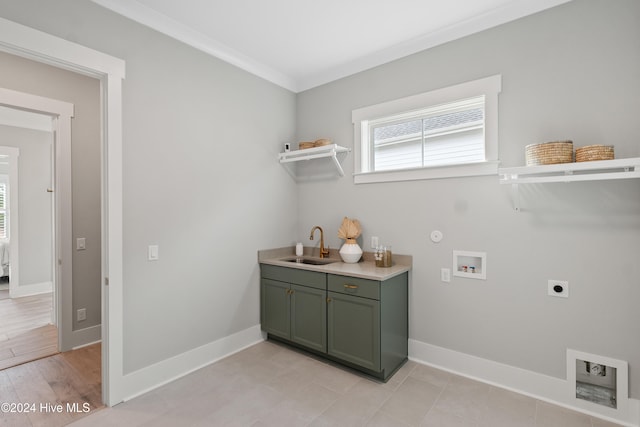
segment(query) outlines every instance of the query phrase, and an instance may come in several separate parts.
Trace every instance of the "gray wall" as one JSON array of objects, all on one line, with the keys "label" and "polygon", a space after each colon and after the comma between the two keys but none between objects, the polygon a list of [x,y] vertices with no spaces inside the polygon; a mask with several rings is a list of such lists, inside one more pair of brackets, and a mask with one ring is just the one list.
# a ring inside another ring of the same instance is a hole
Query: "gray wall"
[{"label": "gray wall", "polygon": [[[394,247],[394,252],[414,255],[414,266],[410,291],[410,338],[555,377],[565,378],[565,350],[570,348],[629,361],[630,367],[630,397],[640,398],[640,331],[638,242],[640,238],[640,183],[636,180],[521,185],[523,213],[512,211],[509,186],[499,185],[497,176],[379,184],[353,185],[353,155],[345,161],[346,177],[335,181],[303,184],[299,188],[299,238],[304,238],[315,223],[325,227],[332,247],[337,248],[341,243],[336,234],[343,215],[359,218],[363,227],[363,240],[367,245],[372,234]],[[500,156],[503,167],[524,165],[524,148],[526,144],[571,138],[577,146],[602,143],[615,145],[617,158],[640,156],[640,78],[640,3],[634,0],[579,0],[298,94],[298,140],[310,140],[324,135],[345,146],[353,147],[351,113],[353,109],[495,74],[503,74],[499,124]],[[440,283],[440,268],[451,267],[453,250],[487,251],[487,281],[454,278],[450,284]],[[569,299],[547,297],[547,279],[569,280]],[[429,232],[439,228],[445,237],[438,245],[429,241]]]},{"label": "gray wall", "polygon": [[[51,149],[54,135],[50,132],[0,125],[0,146],[16,147],[20,150],[18,160],[18,209],[14,211],[11,205],[9,217],[11,222],[11,213],[19,212],[19,281],[18,286],[24,286],[52,282],[52,194],[45,191],[51,187]],[[10,243],[15,242],[15,237],[11,236]],[[16,253],[11,251],[10,256],[15,257]]]},{"label": "gray wall", "polygon": [[[81,237],[86,238],[86,251],[73,251],[73,292],[72,297],[73,331],[101,324],[101,271],[100,167],[100,82],[95,79],[79,75],[53,67],[15,56],[0,52],[0,62],[2,69],[0,76],[0,87],[60,100],[74,104],[75,116],[72,120],[72,216],[73,220],[72,235],[75,249],[75,239]],[[78,308],[86,308],[87,319],[77,323],[75,313]]]},{"label": "gray wall", "polygon": [[[295,130],[295,94],[285,90],[86,1],[27,0],[0,3],[0,16],[126,60],[126,78],[123,85],[124,289],[124,369],[128,373],[259,324],[259,273],[256,250],[266,248],[294,243],[297,217],[295,184],[276,160],[283,143],[292,140]],[[147,247],[150,243],[159,245],[160,260],[147,262]]]}]

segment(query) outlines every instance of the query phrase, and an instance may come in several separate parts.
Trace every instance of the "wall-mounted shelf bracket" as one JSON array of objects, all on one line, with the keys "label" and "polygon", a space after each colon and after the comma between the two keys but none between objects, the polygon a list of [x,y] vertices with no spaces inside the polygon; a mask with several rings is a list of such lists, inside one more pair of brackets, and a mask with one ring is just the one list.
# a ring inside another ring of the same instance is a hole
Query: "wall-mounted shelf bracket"
[{"label": "wall-mounted shelf bracket", "polygon": [[512,184],[511,195],[514,209],[516,212],[520,212],[520,204],[519,185],[517,184]]},{"label": "wall-mounted shelf bracket", "polygon": [[500,184],[512,184],[512,195],[514,210],[520,212],[519,184],[586,181],[605,180],[640,178],[640,158],[621,159],[547,165],[499,168]]},{"label": "wall-mounted shelf bracket", "polygon": [[[279,153],[279,162],[282,164],[325,158],[330,158],[340,177],[344,176],[344,171],[339,160],[338,155],[347,153],[352,150],[335,144],[331,144],[324,146],[311,148],[307,149],[290,151],[290,152]],[[294,172],[290,168],[286,168],[289,173],[294,179],[298,178]]]}]

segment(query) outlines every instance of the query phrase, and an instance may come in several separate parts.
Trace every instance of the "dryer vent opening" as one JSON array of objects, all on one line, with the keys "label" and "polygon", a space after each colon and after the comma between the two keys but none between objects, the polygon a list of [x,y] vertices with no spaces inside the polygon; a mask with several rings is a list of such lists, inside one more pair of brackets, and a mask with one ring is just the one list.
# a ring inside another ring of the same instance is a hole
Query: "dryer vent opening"
[{"label": "dryer vent opening", "polygon": [[576,398],[613,408],[617,408],[617,368],[587,360],[576,359],[575,363],[576,377],[575,386]]}]

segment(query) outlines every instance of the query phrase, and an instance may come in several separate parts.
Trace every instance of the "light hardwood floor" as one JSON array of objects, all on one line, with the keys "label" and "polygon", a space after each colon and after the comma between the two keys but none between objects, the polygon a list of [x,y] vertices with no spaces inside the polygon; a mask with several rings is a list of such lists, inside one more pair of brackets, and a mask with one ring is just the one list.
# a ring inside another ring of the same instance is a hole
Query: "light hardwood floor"
[{"label": "light hardwood floor", "polygon": [[[40,426],[55,427],[67,425],[94,412],[103,407],[101,396],[101,344],[95,344],[90,346],[40,359],[0,371],[0,406],[0,425],[23,427]],[[7,407],[15,412],[6,411]]]},{"label": "light hardwood floor", "polygon": [[21,298],[0,300],[0,406],[0,422],[0,426],[14,426],[19,427],[42,426],[53,427],[67,425],[103,407],[101,395],[101,345],[95,344],[84,348],[58,354],[57,343],[58,336],[56,327],[51,324],[52,302],[51,293]]},{"label": "light hardwood floor", "polygon": [[52,293],[26,297],[0,300],[0,370],[57,353],[57,328],[51,324],[52,304]]}]

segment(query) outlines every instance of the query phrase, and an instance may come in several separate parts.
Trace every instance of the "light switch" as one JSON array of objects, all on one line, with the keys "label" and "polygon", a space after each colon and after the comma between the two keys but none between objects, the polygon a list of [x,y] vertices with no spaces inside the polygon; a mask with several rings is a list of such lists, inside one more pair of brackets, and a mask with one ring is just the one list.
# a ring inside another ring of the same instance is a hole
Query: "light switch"
[{"label": "light switch", "polygon": [[148,260],[151,261],[158,260],[159,258],[159,249],[158,245],[149,245],[148,248]]},{"label": "light switch", "polygon": [[86,248],[86,238],[77,238],[76,243],[76,250],[85,250]]}]

